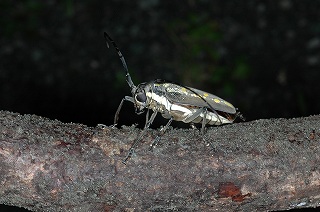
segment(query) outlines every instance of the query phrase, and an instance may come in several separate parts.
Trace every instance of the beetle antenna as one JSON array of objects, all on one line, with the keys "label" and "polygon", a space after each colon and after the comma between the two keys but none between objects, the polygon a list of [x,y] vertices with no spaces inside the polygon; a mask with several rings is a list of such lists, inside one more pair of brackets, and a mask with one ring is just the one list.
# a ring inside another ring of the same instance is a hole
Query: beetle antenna
[{"label": "beetle antenna", "polygon": [[133,82],[129,73],[127,65],[125,60],[124,57],[116,44],[109,35],[105,32],[104,31],[104,36],[106,40],[106,43],[109,49],[109,46],[108,41],[110,41],[113,45],[119,56],[124,68],[126,75],[126,80],[132,91],[134,87],[136,87]]}]

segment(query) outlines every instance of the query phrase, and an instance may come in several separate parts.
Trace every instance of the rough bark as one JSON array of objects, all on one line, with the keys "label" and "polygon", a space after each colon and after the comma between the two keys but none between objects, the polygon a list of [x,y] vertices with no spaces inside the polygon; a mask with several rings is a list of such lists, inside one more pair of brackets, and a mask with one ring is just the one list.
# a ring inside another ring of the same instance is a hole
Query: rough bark
[{"label": "rough bark", "polygon": [[[319,206],[320,202],[320,115],[303,118],[260,120],[208,128],[204,137],[199,136],[198,131],[186,129],[171,129],[162,137],[161,141],[152,151],[148,151],[149,145],[157,134],[158,130],[149,130],[126,165],[122,163],[131,144],[141,131],[133,127],[124,127],[120,129],[99,126],[91,128],[84,125],[71,123],[67,124],[33,115],[21,115],[0,110],[0,203],[23,207],[33,211],[124,211],[200,210],[207,211],[213,210],[234,211],[267,211]],[[209,141],[213,146],[207,146]]]}]

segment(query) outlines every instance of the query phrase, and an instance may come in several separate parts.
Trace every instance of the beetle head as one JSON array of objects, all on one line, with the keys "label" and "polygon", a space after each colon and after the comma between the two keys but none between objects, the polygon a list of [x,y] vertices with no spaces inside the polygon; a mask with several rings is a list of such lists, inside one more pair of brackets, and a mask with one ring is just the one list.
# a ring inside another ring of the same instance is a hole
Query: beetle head
[{"label": "beetle head", "polygon": [[148,99],[146,94],[148,91],[148,87],[146,83],[142,83],[135,87],[131,90],[133,96],[136,112],[138,114],[139,114],[143,113],[145,108],[147,107],[148,103]]}]

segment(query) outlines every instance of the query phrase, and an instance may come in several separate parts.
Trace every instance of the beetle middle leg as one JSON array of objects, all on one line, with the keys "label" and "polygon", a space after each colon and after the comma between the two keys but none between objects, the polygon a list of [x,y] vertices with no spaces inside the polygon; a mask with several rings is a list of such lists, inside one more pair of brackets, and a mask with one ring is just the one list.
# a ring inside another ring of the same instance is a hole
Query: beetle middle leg
[{"label": "beetle middle leg", "polygon": [[131,157],[134,152],[134,150],[137,145],[144,135],[146,131],[150,126],[153,122],[157,114],[157,112],[153,112],[149,120],[147,120],[147,121],[144,128],[137,139],[134,142],[131,146],[126,157],[125,158],[122,162],[125,164],[126,164],[126,161]]},{"label": "beetle middle leg", "polygon": [[151,149],[158,143],[160,139],[163,135],[170,125],[173,119],[172,116],[167,123],[160,131],[160,132],[154,140],[150,146],[149,150],[153,150]]}]

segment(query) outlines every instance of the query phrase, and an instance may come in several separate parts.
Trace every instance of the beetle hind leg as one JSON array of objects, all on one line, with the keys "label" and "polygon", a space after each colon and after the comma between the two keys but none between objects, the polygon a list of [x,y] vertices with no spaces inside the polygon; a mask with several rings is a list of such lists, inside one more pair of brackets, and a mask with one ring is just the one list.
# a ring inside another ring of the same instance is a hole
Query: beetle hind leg
[{"label": "beetle hind leg", "polygon": [[[203,115],[201,123],[202,123],[201,132],[202,136],[203,134],[204,136],[205,126],[209,121],[207,119],[207,115],[208,109],[205,107],[201,107],[203,108],[200,108],[195,111],[190,115],[186,117],[186,118],[182,121],[186,123],[190,123],[190,125],[194,127],[191,128],[195,129],[194,122],[197,118],[201,117],[201,113]],[[196,123],[199,123],[199,121],[196,121]]]},{"label": "beetle hind leg", "polygon": [[203,136],[205,132],[205,125],[207,124],[206,120],[207,114],[207,108],[203,107],[205,108],[202,108],[203,112],[202,110],[203,114],[202,124],[201,131],[201,135]]}]

